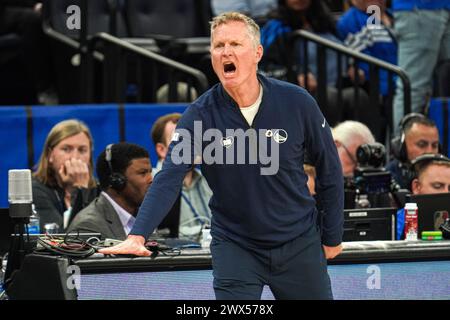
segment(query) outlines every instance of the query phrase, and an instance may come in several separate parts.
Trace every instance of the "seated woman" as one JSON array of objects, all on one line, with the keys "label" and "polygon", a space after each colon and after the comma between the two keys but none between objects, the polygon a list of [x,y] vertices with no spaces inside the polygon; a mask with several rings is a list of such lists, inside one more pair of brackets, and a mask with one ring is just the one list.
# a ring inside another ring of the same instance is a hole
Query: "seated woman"
[{"label": "seated woman", "polygon": [[66,120],[55,125],[47,136],[36,171],[33,175],[32,189],[34,205],[40,217],[40,226],[44,233],[44,224],[55,223],[59,226],[59,231],[63,232],[73,218],[80,210],[88,205],[97,195],[97,184],[93,176],[93,162],[92,158],[93,140],[88,127],[83,123],[77,120]]},{"label": "seated woman", "polygon": [[[317,80],[319,66],[316,59],[317,55],[317,46],[313,43],[308,44],[308,61],[307,72],[305,76],[302,64],[304,60],[301,41],[292,45],[289,37],[292,31],[301,29],[309,31],[331,41],[341,43],[336,34],[335,22],[324,2],[309,0],[279,0],[279,8],[271,14],[272,19],[261,29],[261,41],[265,51],[260,67],[262,72],[279,79],[295,83],[306,88],[313,95],[317,95],[318,85]],[[347,75],[347,71],[338,70],[337,54],[331,50],[326,50],[327,105],[320,105],[321,109],[331,126],[346,119],[357,119],[361,121],[373,119],[373,115],[368,118],[366,110],[361,110],[363,106],[368,106],[368,96],[363,90],[359,90],[359,104],[355,104],[353,88],[345,88],[342,93],[343,105],[338,105],[338,91],[336,87],[339,78]],[[358,73],[363,76],[362,72]]]}]

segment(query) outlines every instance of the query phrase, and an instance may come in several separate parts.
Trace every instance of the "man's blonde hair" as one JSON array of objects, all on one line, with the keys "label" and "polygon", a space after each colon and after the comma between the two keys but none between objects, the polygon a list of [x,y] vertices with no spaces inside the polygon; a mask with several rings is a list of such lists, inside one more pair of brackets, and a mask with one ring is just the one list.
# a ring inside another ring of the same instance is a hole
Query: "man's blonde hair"
[{"label": "man's blonde hair", "polygon": [[245,24],[247,28],[250,38],[254,44],[255,48],[260,45],[260,29],[258,25],[254,20],[247,16],[241,13],[237,12],[227,12],[214,17],[210,23],[211,27],[211,39],[212,41],[212,36],[215,29],[220,26],[229,22],[241,22]]}]

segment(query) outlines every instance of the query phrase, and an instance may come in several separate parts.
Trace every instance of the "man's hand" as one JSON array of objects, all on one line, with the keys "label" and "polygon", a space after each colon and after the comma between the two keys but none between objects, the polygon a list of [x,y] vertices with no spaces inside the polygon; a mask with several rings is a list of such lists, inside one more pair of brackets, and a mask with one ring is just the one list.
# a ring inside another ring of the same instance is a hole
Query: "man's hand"
[{"label": "man's hand", "polygon": [[100,253],[107,255],[112,254],[116,255],[117,254],[123,254],[141,256],[150,256],[151,252],[144,247],[145,241],[144,237],[136,235],[129,235],[125,241],[117,245],[112,247],[99,250],[99,254]]},{"label": "man's hand", "polygon": [[73,159],[68,160],[60,167],[59,172],[60,177],[62,182],[65,187],[74,187],[72,188],[80,187],[87,188],[89,184],[89,179],[90,177],[88,164],[79,159],[71,158]]},{"label": "man's hand", "polygon": [[342,244],[339,245],[334,247],[331,247],[323,245],[323,247],[326,259],[329,260],[334,258],[342,252]]}]

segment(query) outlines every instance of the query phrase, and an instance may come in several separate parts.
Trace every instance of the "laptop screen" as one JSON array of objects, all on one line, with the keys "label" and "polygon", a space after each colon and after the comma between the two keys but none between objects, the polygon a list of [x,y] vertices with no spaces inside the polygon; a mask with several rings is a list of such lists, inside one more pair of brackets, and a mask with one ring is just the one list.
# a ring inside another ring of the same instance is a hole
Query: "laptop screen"
[{"label": "laptop screen", "polygon": [[444,223],[445,219],[449,218],[450,208],[450,193],[444,193],[440,194],[412,195],[407,198],[407,202],[417,203],[418,209],[418,225],[419,237],[423,231],[432,231],[439,230],[440,225]]}]

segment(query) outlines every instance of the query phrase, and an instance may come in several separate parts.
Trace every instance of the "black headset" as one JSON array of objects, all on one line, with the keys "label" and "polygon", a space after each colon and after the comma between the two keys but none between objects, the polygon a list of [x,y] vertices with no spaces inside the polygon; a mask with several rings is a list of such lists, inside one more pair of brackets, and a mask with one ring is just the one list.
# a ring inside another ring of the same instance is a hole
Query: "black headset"
[{"label": "black headset", "polygon": [[425,154],[418,156],[416,159],[412,160],[411,164],[412,168],[413,176],[411,180],[411,181],[418,176],[418,170],[419,164],[421,164],[425,162],[440,161],[446,162],[450,163],[450,159],[444,155],[440,154]]},{"label": "black headset", "polygon": [[[400,136],[395,137],[391,141],[391,151],[394,157],[402,163],[407,163],[408,161],[406,146],[405,141],[405,129],[408,123],[417,119],[428,119],[425,115],[418,113],[409,113],[403,117],[399,124],[401,132]],[[439,143],[438,152],[441,153],[442,148]]]},{"label": "black headset", "polygon": [[109,186],[113,189],[117,191],[121,191],[125,188],[127,183],[127,179],[123,174],[116,172],[114,172],[112,165],[112,150],[113,144],[109,144],[106,148],[105,154],[105,158],[108,164],[108,166],[110,170],[109,182]]}]

